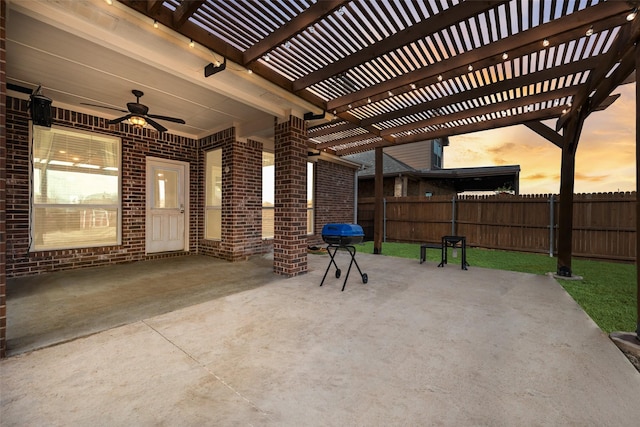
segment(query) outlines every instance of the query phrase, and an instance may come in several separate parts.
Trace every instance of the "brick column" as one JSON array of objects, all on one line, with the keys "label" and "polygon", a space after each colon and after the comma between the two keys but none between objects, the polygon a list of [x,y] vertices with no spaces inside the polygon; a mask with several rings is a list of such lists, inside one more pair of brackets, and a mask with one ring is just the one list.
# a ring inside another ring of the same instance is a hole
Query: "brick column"
[{"label": "brick column", "polygon": [[223,194],[223,199],[226,198],[225,206],[228,208],[223,230],[224,245],[230,250],[230,261],[246,260],[249,256],[259,253],[262,247],[262,195],[261,191],[262,173],[262,143],[254,141],[241,142],[236,140],[232,142],[230,151],[223,161],[229,168],[225,180],[225,188],[229,194]]},{"label": "brick column", "polygon": [[306,273],[307,269],[307,231],[306,192],[307,130],[303,119],[291,116],[288,121],[276,125],[274,138],[275,152],[275,225],[273,246],[274,250],[274,273],[290,277]]},{"label": "brick column", "polygon": [[6,356],[6,243],[6,2],[3,0],[0,3],[0,359]]}]

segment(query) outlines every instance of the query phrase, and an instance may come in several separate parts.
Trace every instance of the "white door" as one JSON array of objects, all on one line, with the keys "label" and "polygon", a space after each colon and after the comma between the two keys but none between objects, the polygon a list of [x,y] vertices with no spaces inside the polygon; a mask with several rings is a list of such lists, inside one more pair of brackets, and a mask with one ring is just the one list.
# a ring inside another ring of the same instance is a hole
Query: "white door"
[{"label": "white door", "polygon": [[172,251],[188,250],[188,203],[186,203],[186,195],[188,194],[189,164],[185,162],[173,161],[148,157],[146,167],[147,183],[146,244],[146,253],[154,253]]}]

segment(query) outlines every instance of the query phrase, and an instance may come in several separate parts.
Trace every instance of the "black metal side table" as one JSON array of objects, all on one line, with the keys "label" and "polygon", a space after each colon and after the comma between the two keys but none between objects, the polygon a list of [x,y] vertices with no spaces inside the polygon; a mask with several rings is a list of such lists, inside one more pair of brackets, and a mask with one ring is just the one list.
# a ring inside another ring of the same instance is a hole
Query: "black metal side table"
[{"label": "black metal side table", "polygon": [[447,262],[447,247],[451,247],[455,248],[459,245],[461,249],[461,269],[466,270],[469,265],[466,260],[466,236],[442,236],[442,258],[440,263],[437,267],[443,267]]}]

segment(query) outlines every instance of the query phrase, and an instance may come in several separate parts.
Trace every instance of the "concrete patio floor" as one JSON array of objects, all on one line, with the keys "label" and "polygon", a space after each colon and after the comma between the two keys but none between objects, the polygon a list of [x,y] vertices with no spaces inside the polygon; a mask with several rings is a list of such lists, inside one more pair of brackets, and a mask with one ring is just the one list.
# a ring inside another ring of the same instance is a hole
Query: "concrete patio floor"
[{"label": "concrete patio floor", "polygon": [[[517,425],[636,426],[640,415],[640,373],[552,277],[476,268],[465,271],[453,263],[438,269],[435,263],[358,253],[357,259],[369,282],[364,285],[353,269],[344,292],[340,292],[349,254],[338,253],[342,279],[330,272],[323,287],[319,287],[329,257],[309,254],[309,273],[288,279],[273,275],[268,257],[232,264],[197,256],[64,273],[18,280],[38,293],[18,289],[17,283],[8,283],[8,328],[11,357],[0,362],[0,426],[46,425],[55,426],[258,425],[262,426]],[[116,310],[113,297],[125,310]],[[58,289],[49,295],[46,288]]]}]

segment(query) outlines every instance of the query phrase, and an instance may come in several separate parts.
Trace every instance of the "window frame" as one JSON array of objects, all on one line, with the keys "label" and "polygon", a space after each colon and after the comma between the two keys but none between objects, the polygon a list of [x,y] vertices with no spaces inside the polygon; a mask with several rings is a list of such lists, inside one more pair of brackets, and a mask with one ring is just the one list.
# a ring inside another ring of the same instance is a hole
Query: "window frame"
[{"label": "window frame", "polygon": [[[122,245],[122,215],[123,211],[122,198],[122,164],[123,160],[122,139],[114,135],[77,129],[68,127],[56,126],[47,127],[35,125],[30,120],[29,133],[29,230],[29,253],[87,248],[109,247]],[[92,143],[94,138],[105,140],[113,140],[117,146],[117,204],[95,203],[44,203],[36,200],[36,186],[35,147],[35,140],[38,129],[54,132],[72,134],[79,138],[83,138]],[[115,241],[90,243],[83,241],[76,244],[69,244],[45,246],[37,243],[36,209],[65,209],[68,211],[77,210],[84,224],[86,224],[86,212],[91,209],[93,218],[89,218],[88,222],[95,221],[95,213],[100,210],[98,220],[109,222],[109,210],[115,209],[115,224],[116,230]],[[80,210],[84,210],[84,215],[80,214]],[[107,212],[106,218],[103,213]]]},{"label": "window frame", "polygon": [[[315,187],[315,181],[316,163],[314,162],[307,161],[306,169],[307,177],[307,209],[306,207],[307,214],[307,236],[314,235],[315,231]],[[311,203],[309,203],[309,195],[311,195]]]},{"label": "window frame", "polygon": [[[204,209],[204,217],[203,236],[205,240],[214,241],[221,241],[223,232],[222,227],[222,209],[224,193],[223,178],[222,170],[223,154],[222,148],[215,148],[205,151],[204,155],[205,157],[205,186]],[[208,197],[209,199],[209,185],[211,185],[209,176],[209,153],[219,152],[220,164],[219,163],[220,173],[220,191],[219,204],[209,204]],[[219,213],[218,217],[220,221],[218,225],[219,229],[214,231],[219,231],[219,237],[209,237],[209,219],[208,221],[210,211],[218,211]]]}]

